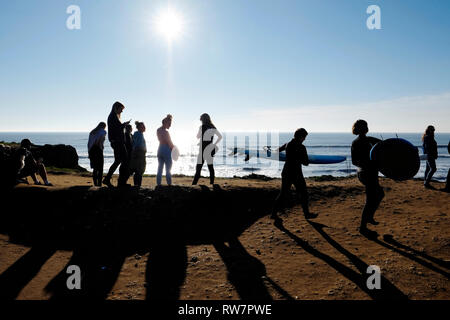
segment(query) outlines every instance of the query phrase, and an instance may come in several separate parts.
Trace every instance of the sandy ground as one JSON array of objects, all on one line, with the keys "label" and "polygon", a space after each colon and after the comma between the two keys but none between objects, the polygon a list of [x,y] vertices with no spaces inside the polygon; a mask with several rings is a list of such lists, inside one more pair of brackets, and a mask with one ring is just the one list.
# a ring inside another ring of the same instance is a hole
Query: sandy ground
[{"label": "sandy ground", "polygon": [[[308,186],[320,188],[340,187],[341,192],[318,200],[312,192],[311,211],[320,215],[310,222],[306,221],[299,206],[288,209],[283,216],[283,226],[275,226],[268,216],[262,217],[241,234],[236,244],[225,244],[220,248],[209,245],[188,246],[186,278],[180,289],[179,299],[238,299],[242,298],[281,299],[366,299],[389,298],[430,299],[450,299],[450,195],[437,190],[425,190],[420,181],[395,182],[388,179],[381,179],[381,184],[385,188],[386,196],[375,217],[381,224],[370,228],[380,234],[376,240],[370,240],[360,235],[357,230],[364,201],[363,188],[355,177],[341,180],[320,182],[307,180]],[[148,285],[144,276],[149,253],[144,256],[132,255],[126,258],[116,282],[108,295],[107,299],[145,299]],[[66,265],[73,253],[69,251],[58,250],[51,255],[28,283],[24,283],[23,288],[17,295],[17,299],[50,299],[44,288]],[[31,249],[24,246],[10,243],[7,235],[0,233],[0,278]],[[268,181],[235,179],[217,179],[217,183],[224,188],[242,187],[265,188],[280,188],[280,179]],[[77,185],[86,186],[93,184],[88,176],[68,174],[58,175],[52,174],[49,179],[56,185],[52,188],[64,188]],[[258,274],[251,275],[252,279],[238,279],[233,274],[237,267],[233,261],[233,254],[226,255],[232,246],[240,252],[240,262],[253,265],[252,270],[261,270]],[[368,265],[380,266],[382,278],[382,291],[366,289],[366,280],[370,275],[366,273]],[[189,177],[174,178],[174,184],[189,186],[192,181]],[[151,188],[155,187],[155,177],[145,177],[142,186]],[[248,281],[257,290],[249,294],[239,281]],[[443,184],[435,183],[436,188],[442,188]],[[205,178],[200,183],[208,183]]]}]

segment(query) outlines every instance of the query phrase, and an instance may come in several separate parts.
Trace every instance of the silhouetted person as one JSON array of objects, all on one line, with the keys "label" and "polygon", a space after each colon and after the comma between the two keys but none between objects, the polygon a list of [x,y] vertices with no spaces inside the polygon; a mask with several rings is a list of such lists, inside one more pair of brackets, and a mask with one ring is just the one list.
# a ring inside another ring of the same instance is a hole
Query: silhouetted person
[{"label": "silhouetted person", "polygon": [[35,185],[41,185],[41,183],[38,179],[36,174],[39,174],[43,180],[44,184],[47,186],[53,186],[48,180],[47,173],[41,157],[36,161],[31,152],[31,142],[28,138],[21,141],[21,146],[18,154],[22,155],[23,163],[23,167],[20,171],[18,175],[19,179],[28,177],[29,175],[33,180]]},{"label": "silhouetted person", "polygon": [[285,198],[289,196],[292,184],[294,184],[296,191],[300,196],[300,199],[304,214],[307,219],[314,218],[318,216],[309,212],[309,206],[307,186],[302,171],[302,165],[309,166],[309,161],[306,147],[302,144],[308,134],[304,128],[296,130],[294,137],[290,142],[280,147],[279,152],[286,151],[286,160],[282,172],[282,181],[281,190],[275,202],[271,217],[273,219],[279,219],[277,215],[278,210],[281,208]]},{"label": "silhouetted person", "polygon": [[162,126],[157,129],[157,136],[160,144],[158,149],[157,156],[158,160],[157,181],[157,186],[161,185],[162,176],[162,172],[165,166],[166,172],[166,180],[168,185],[172,184],[171,170],[172,164],[172,150],[174,146],[171,139],[168,129],[171,127],[172,121],[172,115],[168,114],[162,121]]},{"label": "silhouetted person", "polygon": [[128,124],[125,127],[125,145],[129,159],[131,159],[131,155],[133,148],[133,130],[132,125]]},{"label": "silhouetted person", "polygon": [[432,178],[437,169],[436,168],[436,160],[438,157],[438,153],[437,144],[434,138],[435,127],[429,125],[426,130],[422,137],[423,145],[423,152],[427,155],[425,175],[424,178],[424,187],[429,188],[433,188],[430,184]]},{"label": "silhouetted person", "polygon": [[27,183],[24,179],[20,179],[19,176],[20,171],[24,168],[25,164],[25,158],[28,152],[28,151],[23,148],[13,149],[0,144],[0,188],[5,187],[10,188],[17,184],[22,182]]},{"label": "silhouetted person", "polygon": [[146,165],[146,154],[147,150],[146,143],[144,136],[144,132],[146,131],[145,123],[136,121],[135,123],[137,131],[133,134],[133,143],[131,156],[130,169],[133,174],[134,172],[134,185],[140,187],[142,184],[142,178],[145,171]]},{"label": "silhouetted person", "polygon": [[[450,168],[449,168],[446,181],[446,187],[445,185],[444,191],[449,192],[450,192]],[[448,147],[448,152],[450,155],[450,141],[449,141],[448,145],[447,149]]]},{"label": "silhouetted person", "polygon": [[[205,113],[200,116],[200,120],[203,124],[199,129],[197,136],[198,139],[200,139],[199,146],[199,153],[196,168],[196,172],[193,180],[192,185],[196,185],[197,184],[201,174],[201,170],[206,160],[210,175],[210,184],[214,184],[215,177],[215,173],[213,165],[213,158],[215,154],[217,145],[221,140],[222,136],[213,124],[209,115]],[[214,137],[216,134],[218,138],[217,141],[213,144]]]},{"label": "silhouetted person", "polygon": [[125,145],[125,141],[124,128],[130,121],[123,123],[120,120],[120,116],[123,111],[125,107],[119,102],[115,102],[112,107],[111,113],[108,118],[108,138],[114,151],[114,162],[111,166],[103,182],[105,184],[110,187],[112,187],[111,180],[112,176],[119,165],[120,165],[119,172],[119,177],[118,186],[122,186],[126,184],[126,180],[128,179],[128,155],[127,150]]},{"label": "silhouetted person", "polygon": [[358,167],[358,178],[365,187],[366,195],[366,202],[362,212],[362,215],[360,229],[360,233],[367,236],[373,236],[377,234],[367,228],[367,223],[375,225],[379,224],[374,219],[374,215],[381,202],[384,197],[384,193],[383,188],[379,185],[378,170],[374,162],[370,161],[370,152],[373,146],[382,140],[376,138],[366,136],[369,130],[367,122],[363,120],[358,120],[353,124],[352,133],[359,136],[353,141],[351,148],[352,164]]},{"label": "silhouetted person", "polygon": [[102,186],[103,171],[104,163],[104,157],[103,153],[104,147],[104,143],[107,132],[105,131],[106,123],[100,122],[96,128],[91,131],[89,135],[88,146],[88,152],[90,161],[90,165],[93,170],[93,178],[94,186]]}]

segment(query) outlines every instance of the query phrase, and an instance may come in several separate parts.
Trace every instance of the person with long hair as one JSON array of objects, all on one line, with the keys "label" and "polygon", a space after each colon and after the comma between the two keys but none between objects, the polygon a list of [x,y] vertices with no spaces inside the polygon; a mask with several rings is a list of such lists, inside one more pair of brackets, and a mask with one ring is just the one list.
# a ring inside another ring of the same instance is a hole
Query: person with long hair
[{"label": "person with long hair", "polygon": [[422,136],[423,146],[423,152],[427,155],[425,175],[424,178],[424,188],[434,188],[430,184],[432,178],[437,169],[436,168],[436,160],[438,157],[438,151],[437,144],[434,137],[435,128],[431,125],[426,128],[426,130]]},{"label": "person with long hair", "polygon": [[119,165],[120,165],[119,172],[119,177],[118,186],[124,186],[129,176],[128,171],[128,153],[125,144],[124,127],[130,123],[130,121],[122,123],[120,119],[125,106],[119,102],[115,102],[112,107],[111,113],[108,118],[108,138],[114,151],[114,162],[111,166],[103,182],[103,183],[109,187],[112,187],[111,180],[112,176]]},{"label": "person with long hair", "polygon": [[366,197],[366,201],[362,213],[360,228],[360,234],[371,237],[376,235],[376,232],[372,231],[367,228],[367,224],[377,225],[379,223],[374,220],[374,215],[384,197],[384,192],[379,183],[378,173],[378,169],[374,163],[370,159],[370,152],[373,146],[382,140],[372,137],[368,137],[367,134],[369,131],[367,122],[364,120],[358,120],[353,124],[352,133],[359,136],[352,142],[351,150],[352,164],[358,167],[358,178],[365,187]]},{"label": "person with long hair", "polygon": [[131,156],[130,169],[132,173],[134,173],[133,179],[134,181],[134,185],[138,187],[142,186],[142,178],[145,171],[146,165],[146,155],[147,149],[146,142],[144,137],[144,133],[146,130],[145,123],[137,121],[135,123],[137,131],[135,131],[132,141],[133,143]]},{"label": "person with long hair", "polygon": [[162,179],[162,173],[165,166],[166,172],[166,180],[168,185],[172,185],[171,169],[172,165],[172,150],[174,147],[170,135],[168,131],[172,124],[172,115],[168,114],[162,121],[162,126],[157,129],[157,137],[159,141],[159,145],[157,155],[158,161],[157,178],[157,185],[160,186]]},{"label": "person with long hair", "polygon": [[[217,145],[222,139],[222,136],[215,126],[212,122],[210,117],[207,113],[201,114],[200,120],[202,124],[199,129],[197,136],[197,139],[200,139],[199,146],[199,153],[196,168],[196,172],[193,180],[192,185],[196,185],[200,178],[202,167],[206,160],[210,175],[210,184],[213,185],[215,178],[215,173],[213,165],[213,158],[215,154]],[[217,140],[213,144],[214,136],[217,136]]]},{"label": "person with long hair", "polygon": [[300,197],[301,205],[306,219],[312,219],[318,216],[309,211],[309,197],[306,182],[303,175],[302,169],[302,165],[309,166],[309,161],[307,151],[303,143],[309,133],[304,128],[300,128],[294,132],[294,138],[289,142],[279,148],[279,152],[286,151],[286,160],[281,174],[282,178],[281,189],[279,194],[276,199],[272,212],[271,219],[280,220],[277,213],[282,207],[285,198],[289,196],[292,184],[294,184],[297,193]]},{"label": "person with long hair", "polygon": [[92,130],[89,135],[88,146],[88,153],[90,161],[90,165],[93,170],[93,178],[94,186],[102,186],[103,171],[104,163],[104,157],[103,153],[104,147],[104,143],[107,132],[105,131],[106,123],[100,122],[95,129]]}]

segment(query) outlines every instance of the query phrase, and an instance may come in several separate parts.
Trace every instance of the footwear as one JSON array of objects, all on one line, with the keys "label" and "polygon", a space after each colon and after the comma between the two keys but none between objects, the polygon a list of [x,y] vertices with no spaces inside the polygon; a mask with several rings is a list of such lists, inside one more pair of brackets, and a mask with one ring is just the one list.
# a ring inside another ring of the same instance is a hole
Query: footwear
[{"label": "footwear", "polygon": [[360,233],[368,238],[377,238],[378,234],[376,231],[374,231],[370,230],[365,227],[360,227],[359,231]]},{"label": "footwear", "polygon": [[434,188],[431,184],[427,183],[423,185],[425,186],[424,187],[428,189],[434,189]]},{"label": "footwear", "polygon": [[110,180],[105,178],[103,181],[103,185],[104,184],[109,187],[112,188],[113,186],[110,181]]},{"label": "footwear", "polygon": [[45,186],[53,186],[53,184],[49,182],[47,182],[46,181]]},{"label": "footwear", "polygon": [[380,223],[376,221],[372,218],[373,219],[368,220],[367,222],[373,225],[377,225]]},{"label": "footwear", "polygon": [[319,214],[308,213],[306,215],[305,213],[305,218],[308,219],[313,219],[319,216],[317,215]]},{"label": "footwear", "polygon": [[41,185],[43,184],[39,181],[34,182],[35,185]]}]

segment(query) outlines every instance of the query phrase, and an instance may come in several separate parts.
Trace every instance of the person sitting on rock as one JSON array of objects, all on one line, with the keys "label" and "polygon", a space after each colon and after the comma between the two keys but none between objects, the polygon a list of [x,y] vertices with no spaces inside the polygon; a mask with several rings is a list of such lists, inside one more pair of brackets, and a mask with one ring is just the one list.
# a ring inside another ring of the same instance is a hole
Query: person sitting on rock
[{"label": "person sitting on rock", "polygon": [[28,138],[21,141],[21,146],[17,152],[17,155],[21,156],[22,155],[25,157],[17,158],[17,161],[22,158],[23,164],[19,163],[21,168],[18,174],[18,179],[24,178],[26,179],[29,175],[33,180],[35,185],[41,185],[41,182],[37,179],[37,174],[39,174],[43,180],[44,184],[47,186],[53,186],[48,180],[47,173],[41,157],[36,161],[31,152],[31,142]]}]

